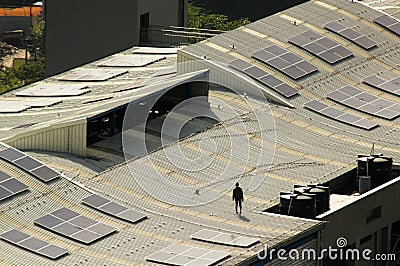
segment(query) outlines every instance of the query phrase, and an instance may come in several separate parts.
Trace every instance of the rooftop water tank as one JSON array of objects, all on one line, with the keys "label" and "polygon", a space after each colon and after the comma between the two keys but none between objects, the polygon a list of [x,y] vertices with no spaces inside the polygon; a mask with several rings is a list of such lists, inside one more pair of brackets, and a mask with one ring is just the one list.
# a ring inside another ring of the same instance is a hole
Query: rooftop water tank
[{"label": "rooftop water tank", "polygon": [[[392,176],[392,171],[393,159],[388,157],[384,157],[380,155],[369,156],[359,155],[357,166],[357,173],[358,177],[363,176],[371,176],[371,189],[381,185],[391,180]],[[357,182],[360,183],[360,180]]]}]

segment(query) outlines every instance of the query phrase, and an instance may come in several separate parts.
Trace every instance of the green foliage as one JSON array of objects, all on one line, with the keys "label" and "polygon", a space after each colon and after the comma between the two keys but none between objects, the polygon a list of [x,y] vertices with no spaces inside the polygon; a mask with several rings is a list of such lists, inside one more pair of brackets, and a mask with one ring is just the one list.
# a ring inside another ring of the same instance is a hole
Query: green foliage
[{"label": "green foliage", "polygon": [[32,29],[32,34],[29,40],[33,49],[32,53],[36,53],[36,55],[31,55],[38,60],[34,61],[30,61],[18,67],[12,68],[5,68],[0,69],[0,94],[31,83],[35,82],[44,78],[45,70],[44,44],[45,40],[44,35],[44,29],[45,25],[43,21],[40,21],[39,24]]},{"label": "green foliage", "polygon": [[250,23],[250,20],[248,18],[244,18],[237,20],[230,20],[226,15],[218,14],[211,14],[206,10],[202,7],[196,6],[192,3],[189,3],[188,9],[189,17],[188,26],[191,28],[209,29],[214,30],[228,31],[242,26]]},{"label": "green foliage", "polygon": [[45,69],[43,61],[36,61],[32,62],[29,62],[17,68],[6,68],[0,69],[0,94],[14,89],[19,87],[25,85],[35,82],[44,78],[44,71]]}]

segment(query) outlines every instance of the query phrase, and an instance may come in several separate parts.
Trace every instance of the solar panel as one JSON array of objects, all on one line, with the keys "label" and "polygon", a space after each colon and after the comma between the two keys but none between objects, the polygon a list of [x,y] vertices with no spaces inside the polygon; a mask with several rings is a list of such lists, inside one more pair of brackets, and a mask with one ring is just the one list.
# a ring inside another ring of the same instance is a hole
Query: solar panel
[{"label": "solar panel", "polygon": [[32,170],[39,167],[40,166],[44,165],[43,164],[32,158],[27,156],[24,157],[14,161],[15,164],[28,171]]},{"label": "solar panel", "polygon": [[86,244],[89,244],[106,236],[112,233],[116,232],[116,228],[112,227],[89,218],[67,208],[63,206],[63,208],[46,215],[39,218],[34,221],[35,224],[54,232],[58,233],[64,236]]},{"label": "solar panel", "polygon": [[29,88],[19,92],[17,92],[14,94],[18,96],[39,97],[59,97],[76,96],[81,95],[87,93],[91,91],[87,85],[71,84],[60,84],[45,83],[41,84],[35,85]]},{"label": "solar panel", "polygon": [[198,248],[182,245],[177,244],[173,244],[152,254],[146,258],[146,260],[158,263],[162,263],[172,265],[183,265],[187,266],[202,265],[213,265],[231,255],[227,252],[218,251],[207,249]]},{"label": "solar panel", "polygon": [[299,92],[279,79],[272,76],[261,69],[255,66],[250,65],[250,67],[243,69],[238,69],[243,67],[248,63],[240,59],[237,59],[227,64],[231,67],[236,69],[253,78],[272,89],[279,93],[288,98],[297,94]]},{"label": "solar panel", "polygon": [[[289,39],[289,42],[302,48],[329,63],[333,64],[353,55],[351,51],[336,42],[313,31],[309,30],[293,37]],[[309,41],[303,41],[307,39]]]},{"label": "solar panel", "polygon": [[7,149],[0,151],[0,158],[2,158],[8,161],[13,161],[20,158],[25,157],[25,155],[17,150],[12,148],[7,148]]},{"label": "solar panel", "polygon": [[129,222],[136,223],[148,217],[140,212],[129,209],[117,203],[111,201],[105,198],[95,194],[93,194],[83,199],[82,202],[87,205],[98,210],[106,213],[113,216]]},{"label": "solar panel", "polygon": [[237,59],[232,61],[229,63],[229,67],[230,66],[234,68],[239,70],[243,70],[252,66],[249,62],[248,64],[247,62],[240,59]]},{"label": "solar panel", "polygon": [[271,66],[285,74],[294,79],[298,79],[302,77],[312,73],[318,70],[315,66],[293,53],[287,50],[276,45],[272,45],[267,47],[252,54],[252,58],[253,57]]},{"label": "solar panel", "polygon": [[28,189],[28,186],[16,179],[2,172],[0,172],[0,201],[20,193]]},{"label": "solar panel", "polygon": [[135,55],[119,55],[98,64],[98,66],[117,67],[142,67],[157,62],[166,58],[165,56],[158,56],[154,55],[150,56],[146,55],[145,56]]},{"label": "solar panel", "polygon": [[386,15],[382,15],[382,16],[375,18],[374,21],[376,23],[391,31],[399,36],[400,36],[400,22],[395,19],[390,17]]},{"label": "solar panel", "polygon": [[205,229],[202,230],[198,232],[197,232],[191,236],[191,238],[208,242],[222,244],[226,245],[244,247],[248,247],[258,242],[259,238],[250,237],[231,234]]},{"label": "solar panel", "polygon": [[348,28],[340,32],[340,36],[341,35],[345,37],[350,40],[354,40],[358,38],[362,37],[362,34],[359,33],[353,30],[353,29]]},{"label": "solar panel", "polygon": [[337,121],[341,122],[360,128],[368,130],[372,129],[380,125],[374,122],[345,112],[329,106],[323,103],[316,100],[313,100],[306,103],[304,107],[322,115]]},{"label": "solar panel", "polygon": [[[375,116],[390,120],[400,116],[400,105],[394,102],[389,101],[368,93],[362,91],[358,89],[351,86],[345,86],[338,90],[328,94],[327,97],[331,99],[339,102],[344,105]],[[342,100],[338,101],[338,92],[340,95],[344,95]]]},{"label": "solar panel", "polygon": [[57,259],[63,256],[68,254],[68,250],[54,245],[42,240],[35,237],[30,236],[22,232],[15,229],[11,230],[6,232],[1,235],[0,234],[0,238],[10,243],[40,255],[53,259]]},{"label": "solar panel", "polygon": [[332,40],[325,37],[324,37],[314,42],[316,43],[327,49],[330,49],[334,47],[338,46],[338,44]]},{"label": "solar panel", "polygon": [[31,173],[40,179],[45,182],[48,182],[55,179],[59,177],[60,175],[59,173],[44,165],[31,171]]},{"label": "solar panel", "polygon": [[11,176],[5,173],[0,171],[0,182],[2,182],[6,180],[11,178]]},{"label": "solar panel", "polygon": [[58,80],[77,81],[105,81],[128,72],[127,70],[113,70],[105,69],[101,68],[103,69],[84,69],[76,70],[72,73],[63,75],[58,78]]},{"label": "solar panel", "polygon": [[253,66],[249,68],[243,70],[243,72],[256,79],[264,76],[268,74],[264,71],[258,68],[258,67]]},{"label": "solar panel", "polygon": [[363,80],[363,82],[374,87],[387,92],[400,96],[400,78],[396,78],[389,80],[384,80],[384,79],[380,77],[375,75],[371,75]]},{"label": "solar panel", "polygon": [[282,84],[277,86],[273,89],[275,90],[286,97],[289,98],[297,94],[299,92],[290,86],[286,84]]},{"label": "solar panel", "polygon": [[44,182],[48,182],[57,178],[61,175],[60,174],[47,166],[43,165],[42,163],[31,157],[11,147],[10,147],[0,152],[0,158],[12,163],[23,169],[27,171],[38,178]]}]

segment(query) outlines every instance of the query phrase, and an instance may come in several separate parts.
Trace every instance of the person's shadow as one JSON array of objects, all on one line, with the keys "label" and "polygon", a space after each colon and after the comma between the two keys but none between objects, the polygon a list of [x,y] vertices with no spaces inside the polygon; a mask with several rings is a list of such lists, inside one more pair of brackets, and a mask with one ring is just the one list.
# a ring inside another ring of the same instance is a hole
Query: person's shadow
[{"label": "person's shadow", "polygon": [[240,214],[239,219],[245,222],[251,222],[249,221],[251,220],[246,217],[242,215],[241,216]]}]

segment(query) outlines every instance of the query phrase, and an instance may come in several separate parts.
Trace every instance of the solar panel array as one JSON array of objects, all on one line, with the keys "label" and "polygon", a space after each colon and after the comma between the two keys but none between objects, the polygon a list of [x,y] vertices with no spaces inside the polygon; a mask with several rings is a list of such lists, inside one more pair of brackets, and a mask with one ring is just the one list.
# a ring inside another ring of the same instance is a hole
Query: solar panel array
[{"label": "solar panel array", "polygon": [[380,77],[376,75],[371,75],[363,80],[363,82],[379,89],[395,95],[400,96],[400,77],[395,78],[388,81],[383,79]]},{"label": "solar panel array", "polygon": [[15,195],[24,191],[28,189],[28,186],[16,179],[5,173],[0,171],[0,201],[1,201],[7,198]]},{"label": "solar panel array", "polygon": [[349,50],[343,46],[332,40],[311,30],[307,30],[309,31],[304,32],[289,39],[289,42],[311,53],[325,61],[331,64],[337,63],[338,62],[353,55],[353,53]]},{"label": "solar panel array", "polygon": [[6,232],[1,235],[0,234],[0,238],[19,247],[20,247],[35,253],[52,259],[57,259],[67,254],[68,254],[68,250],[49,243],[40,239],[28,235],[16,229],[11,230]]},{"label": "solar panel array", "polygon": [[42,83],[44,84],[39,84],[19,92],[14,93],[18,96],[39,97],[59,97],[76,96],[81,95],[87,93],[91,91],[87,85],[71,84],[60,84]]},{"label": "solar panel array", "polygon": [[75,81],[105,81],[128,72],[127,70],[113,70],[105,69],[101,68],[103,69],[85,69],[77,70],[73,72],[59,77],[58,80]]},{"label": "solar panel array", "polygon": [[387,15],[383,15],[374,19],[373,21],[378,24],[391,31],[399,36],[400,36],[400,22],[397,20]]},{"label": "solar panel array", "polygon": [[113,216],[130,222],[135,223],[147,218],[145,214],[132,210],[98,195],[94,194],[83,199],[82,202],[87,205],[91,207],[106,213]]},{"label": "solar panel array", "polygon": [[329,93],[327,97],[331,99],[344,105],[366,113],[389,120],[397,118],[400,114],[400,105],[396,103],[373,95],[362,91],[354,87],[348,85],[338,90]]},{"label": "solar panel array", "polygon": [[177,265],[194,266],[203,265],[201,266],[213,265],[229,256],[231,254],[227,252],[217,251],[208,249],[198,248],[184,245],[174,244],[152,254],[145,259],[149,261],[171,265]]},{"label": "solar panel array", "polygon": [[269,74],[263,70],[244,61],[240,59],[236,59],[228,64],[229,66],[240,71],[253,78],[265,85],[284,96],[287,98],[289,98],[299,93],[293,88],[279,79]]},{"label": "solar panel array", "polygon": [[325,28],[340,35],[341,36],[353,42],[358,45],[367,50],[377,46],[377,43],[373,41],[369,38],[366,36],[359,33],[354,30],[339,23],[335,21],[333,21],[324,25],[324,29]]},{"label": "solar panel array", "polygon": [[34,221],[35,224],[43,227],[49,230],[60,234],[64,236],[86,244],[89,244],[117,231],[116,228],[110,226],[99,222],[82,215],[65,207],[39,218]]},{"label": "solar panel array", "polygon": [[107,60],[97,65],[99,66],[116,67],[142,67],[157,62],[166,58],[165,56],[150,56],[128,55],[120,55]]},{"label": "solar panel array", "polygon": [[31,157],[11,147],[7,148],[7,149],[0,151],[0,158],[1,158],[23,169],[31,174],[35,176],[44,182],[48,182],[57,178],[61,175],[60,174],[42,163]]},{"label": "solar panel array", "polygon": [[310,74],[318,70],[318,68],[312,64],[308,62],[291,52],[287,50],[276,45],[272,45],[267,47],[252,54],[252,58],[253,57],[267,64],[284,73],[294,79],[298,79],[305,76]]},{"label": "solar panel array", "polygon": [[357,127],[368,130],[372,129],[380,125],[374,122],[348,113],[329,106],[323,103],[316,100],[309,101],[304,106],[309,109],[322,115],[341,122]]},{"label": "solar panel array", "polygon": [[222,232],[205,229],[201,230],[201,231],[197,232],[191,236],[191,238],[208,242],[222,244],[226,245],[244,247],[248,247],[258,242],[260,238],[256,238],[250,237],[237,235],[225,233]]}]

